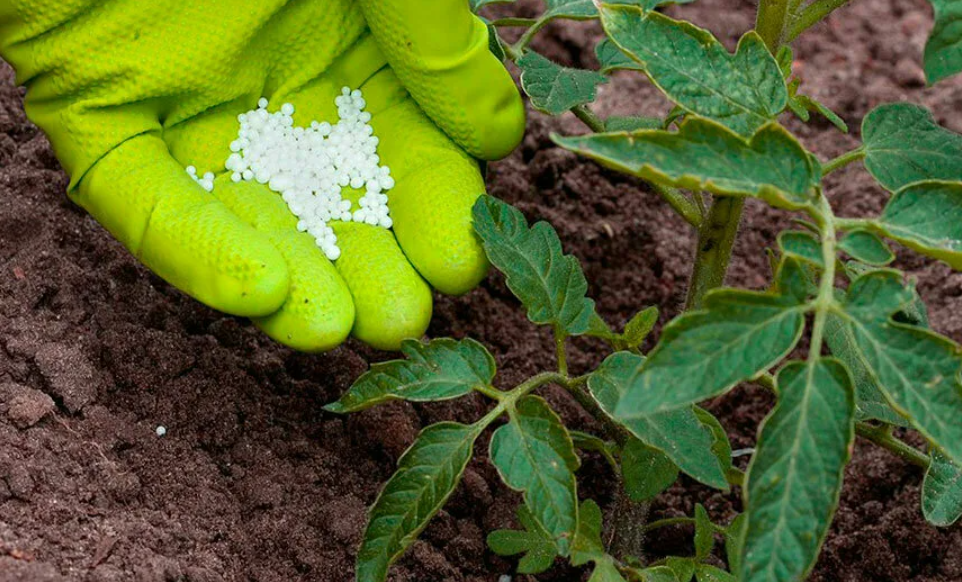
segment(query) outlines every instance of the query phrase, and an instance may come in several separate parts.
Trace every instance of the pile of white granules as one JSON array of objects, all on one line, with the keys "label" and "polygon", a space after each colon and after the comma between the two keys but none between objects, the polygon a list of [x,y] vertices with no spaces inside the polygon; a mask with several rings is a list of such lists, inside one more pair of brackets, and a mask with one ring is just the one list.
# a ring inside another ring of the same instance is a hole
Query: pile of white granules
[{"label": "pile of white granules", "polygon": [[[377,152],[378,140],[370,126],[371,114],[364,111],[366,104],[360,91],[345,87],[335,100],[340,120],[335,124],[314,121],[307,127],[293,126],[294,106],[288,103],[272,114],[267,111],[268,100],[261,98],[257,108],[238,116],[240,127],[237,139],[230,144],[231,153],[224,164],[233,181],[256,181],[279,193],[298,220],[297,230],[309,232],[328,258],[335,261],[340,255],[336,236],[327,222],[334,220],[351,221],[388,228],[392,226],[385,192],[395,185],[388,166],[381,166]],[[213,190],[213,174],[209,172],[199,178],[191,165],[186,171],[207,191]],[[358,202],[360,207],[352,210],[352,202],[342,197],[342,188],[365,189]]]}]

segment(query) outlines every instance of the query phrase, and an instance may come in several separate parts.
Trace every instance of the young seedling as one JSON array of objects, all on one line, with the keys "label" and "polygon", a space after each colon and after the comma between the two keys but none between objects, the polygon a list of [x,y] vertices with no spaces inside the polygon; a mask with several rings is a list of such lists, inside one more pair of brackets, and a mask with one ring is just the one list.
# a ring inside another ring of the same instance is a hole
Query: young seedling
[{"label": "young seedling", "polygon": [[[862,146],[824,163],[777,121],[787,111],[806,122],[814,112],[847,132],[843,120],[802,91],[788,43],[842,5],[845,0],[761,0],[756,25],[730,54],[708,31],[658,13],[659,0],[622,0],[603,5],[586,0],[549,0],[539,18],[503,18],[490,22],[492,50],[520,67],[522,86],[534,107],[553,116],[571,110],[592,132],[583,136],[552,136],[559,146],[646,181],[697,231],[698,241],[686,311],[665,326],[655,347],[645,355],[639,349],[658,316],[653,308],[642,311],[619,334],[596,314],[579,261],[563,252],[556,232],[543,221],[530,226],[518,209],[485,196],[474,207],[474,226],[488,256],[534,323],[550,327],[557,347],[558,369],[537,374],[506,391],[494,387],[495,362],[485,348],[471,339],[405,343],[403,359],[372,366],[329,410],[345,414],[391,400],[436,401],[478,392],[493,401],[489,412],[471,425],[448,422],[428,426],[409,449],[374,504],[356,563],[359,582],[379,582],[455,489],[481,435],[502,418],[488,440],[489,459],[507,485],[520,493],[519,530],[492,531],[488,545],[500,555],[520,555],[519,572],[537,574],[561,558],[592,569],[591,582],[660,581],[783,582],[803,580],[813,567],[838,503],[843,474],[856,434],[925,469],[921,506],[926,519],[938,526],[953,524],[962,514],[962,354],[956,343],[929,330],[925,306],[904,274],[888,266],[895,258],[885,238],[962,270],[962,137],[940,127],[925,108],[903,102],[878,106],[862,120]],[[765,292],[722,288],[744,200],[750,197],[796,215],[799,229],[782,232],[773,259],[774,280]],[[732,466],[733,453],[723,427],[699,403],[730,391],[746,381],[765,386],[777,395],[777,403],[760,427],[751,458],[747,474]],[[644,503],[662,493],[683,472],[710,488],[742,488],[745,512],[721,526],[698,504],[694,516],[644,523]],[[564,68],[530,50],[527,45],[548,22],[556,19],[599,20],[607,36],[596,49],[602,72]],[[616,69],[644,74],[675,105],[666,118],[622,117],[602,120],[589,108],[598,87]],[[824,193],[824,176],[858,160],[891,196],[880,216],[837,217]],[[600,508],[577,494],[581,450],[602,455],[621,487],[623,509],[603,537]],[[962,71],[962,31],[949,24],[959,11],[950,2],[935,0],[936,24],[924,58],[931,83]],[[694,524],[693,555],[644,563],[637,534],[680,524]],[[598,421],[599,436],[570,430],[537,391],[549,383],[564,388]],[[598,369],[579,377],[568,374],[565,341],[580,334],[602,338],[614,350]],[[893,426],[915,431],[929,443],[925,453],[894,437]],[[517,42],[508,45],[496,34],[498,26],[526,28]],[[717,539],[723,540],[727,571],[708,563]],[[807,333],[807,357],[786,360]],[[476,10],[492,1],[472,0]]]}]

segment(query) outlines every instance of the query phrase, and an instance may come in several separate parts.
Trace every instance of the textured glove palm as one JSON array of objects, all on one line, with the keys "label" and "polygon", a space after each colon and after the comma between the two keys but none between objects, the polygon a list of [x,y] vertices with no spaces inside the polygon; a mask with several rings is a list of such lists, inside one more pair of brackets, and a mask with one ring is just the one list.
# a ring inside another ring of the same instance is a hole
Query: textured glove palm
[{"label": "textured glove palm", "polygon": [[[203,0],[1,0],[0,5],[0,51],[27,87],[26,112],[46,133],[71,179],[69,194],[152,270],[193,297],[223,312],[251,317],[269,336],[301,350],[324,350],[340,344],[350,333],[376,348],[395,349],[403,338],[422,335],[432,314],[429,284],[446,293],[465,293],[481,280],[488,266],[471,228],[471,205],[485,188],[473,157],[492,160],[505,155],[519,142],[524,122],[521,100],[508,74],[487,49],[487,29],[468,10],[465,0]],[[296,220],[279,196],[258,183],[233,183],[224,168],[228,144],[237,136],[237,117],[266,95],[274,108],[287,101],[296,105],[295,121],[336,120],[335,97],[343,86],[363,89],[383,160],[398,182],[390,194],[394,232],[357,223],[333,223],[342,253],[335,265],[328,261],[308,234],[295,231]],[[183,170],[189,164],[218,174],[213,193],[204,192]]]}]

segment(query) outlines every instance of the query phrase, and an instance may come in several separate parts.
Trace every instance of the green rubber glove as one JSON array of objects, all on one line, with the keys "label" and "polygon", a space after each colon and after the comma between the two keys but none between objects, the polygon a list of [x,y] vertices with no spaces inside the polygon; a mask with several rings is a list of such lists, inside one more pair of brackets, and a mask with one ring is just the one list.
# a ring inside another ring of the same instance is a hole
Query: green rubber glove
[{"label": "green rubber glove", "polygon": [[[523,105],[509,74],[489,51],[486,26],[470,13],[465,0],[0,0],[0,55],[12,64],[27,90],[26,113],[47,135],[71,179],[69,194],[154,272],[202,302],[224,312],[250,317],[272,338],[301,350],[324,350],[338,345],[350,334],[379,349],[397,349],[402,339],[423,335],[433,310],[430,287],[455,295],[475,287],[488,267],[471,227],[471,206],[485,188],[475,159],[498,159],[519,143],[524,125]],[[332,265],[308,234],[295,231],[296,220],[279,196],[258,183],[232,182],[223,165],[238,128],[236,117],[267,96],[272,111],[287,101],[296,105],[295,122],[337,119],[334,100],[343,86],[361,89],[368,104],[382,162],[390,167],[397,184],[389,193],[394,232],[363,224],[333,222],[342,256]],[[218,175],[212,194],[204,191],[183,169],[189,164]]]}]

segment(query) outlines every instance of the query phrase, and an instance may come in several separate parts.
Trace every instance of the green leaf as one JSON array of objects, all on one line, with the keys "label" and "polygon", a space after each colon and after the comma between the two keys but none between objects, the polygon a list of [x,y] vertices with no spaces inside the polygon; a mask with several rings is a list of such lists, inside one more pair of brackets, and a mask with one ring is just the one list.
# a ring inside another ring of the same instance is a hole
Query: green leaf
[{"label": "green leaf", "polygon": [[878,182],[891,191],[896,191],[911,183],[927,180],[942,180],[955,181],[962,180],[962,136],[939,126],[929,111],[923,107],[907,103],[892,103],[879,106],[867,114],[862,123],[862,132],[865,154],[865,166]]},{"label": "green leaf", "polygon": [[792,68],[794,60],[794,53],[791,47],[787,45],[781,45],[776,53],[775,58],[783,78],[787,80],[792,74]]},{"label": "green leaf", "polygon": [[824,264],[821,244],[816,236],[811,233],[802,231],[783,231],[778,236],[778,240],[779,246],[783,254],[790,254],[819,268],[824,268]]},{"label": "green leaf", "polygon": [[915,428],[958,463],[962,457],[962,424],[958,420],[962,409],[962,386],[959,381],[959,347],[950,340],[923,328],[893,321],[891,317],[914,300],[912,293],[903,286],[900,273],[889,270],[879,270],[862,275],[851,284],[842,315],[851,328],[859,355],[888,402],[901,415],[907,417]]},{"label": "green leaf", "polygon": [[571,548],[571,562],[573,566],[581,566],[591,562],[595,562],[595,568],[589,581],[600,582],[624,582],[624,578],[620,574],[611,556],[607,554],[605,547],[601,539],[602,525],[602,516],[600,508],[593,500],[587,499],[580,505],[579,518],[577,534]]},{"label": "green leaf", "polygon": [[469,0],[469,4],[471,11],[475,13],[479,12],[482,8],[488,5],[513,3],[516,0]]},{"label": "green leaf", "polygon": [[[712,450],[714,439],[713,434],[700,420],[692,408],[688,407],[619,421],[636,437],[644,443],[663,452],[683,471],[701,482],[718,489],[727,490],[728,486],[724,470]],[[628,392],[632,381],[645,361],[643,357],[627,352],[618,352],[608,357],[589,378],[588,385],[593,396],[610,416]]]},{"label": "green leaf", "polygon": [[931,181],[910,184],[892,196],[878,220],[878,225],[886,235],[906,246],[923,254],[944,261],[956,270],[962,269],[962,182],[942,182]]},{"label": "green leaf", "polygon": [[549,535],[534,518],[526,506],[522,505],[517,508],[518,519],[525,531],[507,529],[497,530],[488,535],[487,542],[492,551],[501,556],[511,556],[524,553],[518,564],[517,572],[523,574],[537,574],[545,571],[552,566],[558,554],[557,546]]},{"label": "green leaf", "polygon": [[601,67],[601,72],[607,74],[617,70],[632,70],[643,71],[644,68],[621,50],[618,46],[607,37],[606,37],[596,45],[595,53]]},{"label": "green leaf", "polygon": [[962,467],[953,462],[935,448],[931,452],[931,462],[924,479],[921,494],[921,501],[923,513],[926,520],[935,526],[946,527],[955,523],[962,514]]},{"label": "green leaf", "polygon": [[679,582],[679,580],[672,569],[666,566],[654,566],[640,571],[643,582]]},{"label": "green leaf", "polygon": [[516,63],[521,70],[521,80],[522,88],[529,97],[533,106],[540,111],[553,115],[558,115],[578,105],[589,103],[595,99],[597,86],[608,81],[606,76],[594,71],[575,69],[561,66],[534,52],[529,50]]},{"label": "green leaf", "polygon": [[926,76],[929,84],[934,84],[962,71],[962,4],[955,0],[930,0],[935,11],[933,28],[926,44],[923,59]]},{"label": "green leaf", "polygon": [[829,314],[826,323],[824,336],[832,354],[840,360],[848,367],[855,387],[856,401],[856,419],[861,421],[870,420],[877,420],[897,426],[906,427],[910,426],[909,422],[890,406],[879,387],[878,382],[857,346],[852,326],[843,318],[834,314]]},{"label": "green leaf", "polygon": [[486,20],[482,19],[485,23],[488,31],[489,45],[489,50],[499,61],[504,62],[506,58],[506,55],[502,41],[496,27]]},{"label": "green leaf", "polygon": [[785,582],[805,579],[815,561],[837,506],[844,467],[848,461],[854,436],[854,397],[850,379],[844,365],[836,360],[823,358],[807,362],[789,362],[777,374],[778,404],[762,423],[757,447],[748,471],[745,493],[748,521],[743,558],[742,582]]},{"label": "green leaf", "polygon": [[777,363],[791,351],[800,337],[804,326],[804,314],[808,308],[800,274],[796,267],[784,267],[780,275],[781,290],[766,293],[728,289],[715,290],[706,296],[703,309],[685,314],[675,319],[664,329],[659,342],[637,373],[629,378],[626,392],[614,412],[615,418],[623,422],[682,407],[719,395]]},{"label": "green leaf", "polygon": [[736,577],[740,576],[742,560],[741,560],[748,523],[747,514],[741,513],[736,516],[726,528],[725,533],[725,551],[729,569]]},{"label": "green leaf", "polygon": [[560,241],[554,229],[545,222],[539,222],[529,228],[525,219],[519,210],[490,196],[480,196],[473,209],[475,231],[479,234],[489,259],[506,277],[507,285],[526,307],[529,320],[539,324],[550,324],[570,335],[577,335],[587,332],[594,310],[594,302],[586,297],[587,283],[580,265],[575,257],[563,254]]},{"label": "green leaf", "polygon": [[685,22],[676,21],[659,13],[630,6],[601,5],[601,19],[607,35],[626,53],[642,66],[649,77],[671,100],[692,113],[718,121],[737,133],[748,136],[773,119],[786,107],[788,95],[784,79],[774,58],[756,33],[750,32],[743,36],[734,55],[730,54],[718,40],[707,31]]},{"label": "green leaf", "polygon": [[631,349],[639,347],[649,334],[657,321],[660,312],[656,306],[651,306],[637,313],[626,325],[622,335],[627,347]]},{"label": "green leaf", "polygon": [[695,536],[694,543],[697,560],[705,560],[710,554],[714,545],[714,527],[704,507],[700,503],[695,505]]},{"label": "green leaf", "polygon": [[545,0],[547,10],[542,14],[542,19],[548,19],[563,18],[575,20],[583,20],[597,18],[598,14],[597,10],[592,0]]},{"label": "green leaf", "polygon": [[560,419],[540,397],[528,396],[519,400],[514,409],[509,409],[510,422],[495,431],[490,442],[490,458],[505,483],[513,489],[522,492],[526,503],[535,518],[555,541],[560,555],[567,556],[578,522],[576,483],[574,472],[580,464],[571,439]]},{"label": "green leaf", "polygon": [[700,564],[696,572],[696,578],[697,582],[737,582],[737,579],[731,574],[714,566],[706,564]]},{"label": "green leaf", "polygon": [[795,209],[809,205],[814,199],[814,190],[820,180],[819,172],[800,143],[783,128],[775,123],[765,126],[747,142],[721,125],[706,119],[692,118],[682,123],[678,132],[641,130],[630,133],[610,133],[568,137],[552,135],[552,139],[560,146],[595,160],[605,166],[661,184],[722,195],[759,197],[776,206]]},{"label": "green leaf", "polygon": [[713,440],[711,449],[723,470],[728,473],[732,466],[732,449],[727,434],[725,430],[716,417],[709,412],[695,405],[693,409],[700,422],[711,432]]},{"label": "green leaf", "polygon": [[622,451],[621,463],[625,490],[630,500],[634,502],[650,501],[665,490],[677,480],[679,472],[678,467],[664,453],[657,449],[649,446],[636,438],[632,438],[627,442]]},{"label": "green leaf", "polygon": [[853,258],[867,264],[875,266],[883,266],[892,262],[896,258],[885,243],[874,234],[866,230],[854,230],[847,233],[839,242],[838,247]]},{"label": "green leaf", "polygon": [[390,400],[406,400],[419,402],[451,399],[465,395],[478,387],[489,386],[495,374],[495,362],[489,352],[479,343],[471,339],[457,341],[447,338],[440,338],[425,344],[415,340],[405,340],[402,344],[401,351],[408,359],[375,364],[355,381],[351,387],[339,400],[324,407],[328,411],[338,413],[355,412]]},{"label": "green leaf", "polygon": [[662,128],[663,123],[661,119],[652,117],[638,116],[613,116],[605,119],[605,130],[611,132],[628,132],[643,129],[658,129]]},{"label": "green leaf", "polygon": [[696,560],[692,558],[685,558],[674,556],[665,557],[665,566],[672,570],[676,579],[680,582],[690,582],[694,577],[698,564]]},{"label": "green leaf", "polygon": [[356,575],[358,582],[384,582],[389,565],[403,553],[447,500],[457,485],[473,451],[474,442],[484,426],[443,422],[426,427],[399,461],[398,469],[385,485],[371,509],[368,523],[357,558]]}]

